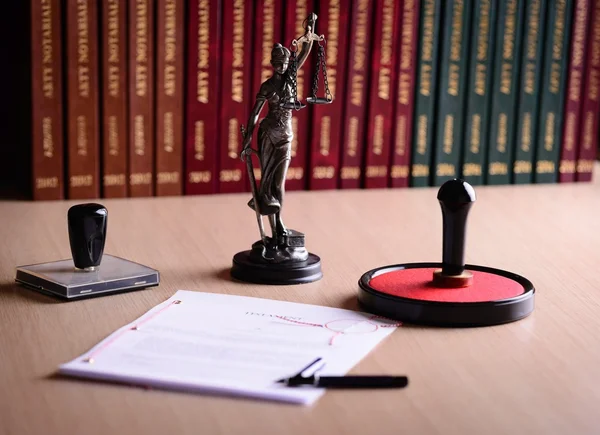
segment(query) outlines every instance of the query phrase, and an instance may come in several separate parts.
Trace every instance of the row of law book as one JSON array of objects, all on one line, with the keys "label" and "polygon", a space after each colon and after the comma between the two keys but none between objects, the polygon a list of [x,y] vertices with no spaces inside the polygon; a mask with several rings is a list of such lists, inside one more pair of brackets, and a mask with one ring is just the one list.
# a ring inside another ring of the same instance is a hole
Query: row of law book
[{"label": "row of law book", "polygon": [[[460,177],[475,185],[590,181],[598,142],[600,78],[600,0],[102,0],[31,0],[32,112],[32,146],[33,198],[41,200],[186,195],[243,192],[251,190],[246,164],[240,157],[243,133],[262,83],[272,76],[271,51],[278,42],[294,51],[292,41],[304,34],[307,16],[314,11],[318,16],[314,30],[326,40],[316,43],[292,83],[305,107],[292,112],[291,159],[287,173],[286,190],[305,190],[437,186],[450,178]],[[310,104],[311,96],[320,101],[328,95],[334,96],[330,104]],[[260,184],[260,162],[253,156],[254,176]],[[256,127],[251,147],[257,148]]]}]

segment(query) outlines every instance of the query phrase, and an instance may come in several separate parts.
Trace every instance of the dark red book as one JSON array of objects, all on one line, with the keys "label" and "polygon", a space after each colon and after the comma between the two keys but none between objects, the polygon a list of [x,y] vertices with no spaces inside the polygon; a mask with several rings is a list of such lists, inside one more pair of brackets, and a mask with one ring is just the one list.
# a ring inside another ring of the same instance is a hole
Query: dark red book
[{"label": "dark red book", "polygon": [[31,2],[31,37],[32,99],[32,156],[33,200],[55,200],[64,199],[63,139],[62,92],[61,4],[60,0]]},{"label": "dark red book", "polygon": [[183,59],[184,47],[184,12],[185,0],[157,0],[156,82],[156,196],[176,196],[182,194],[183,145],[183,97],[184,63]]},{"label": "dark red book", "polygon": [[154,95],[154,8],[155,4],[154,0],[131,0],[129,4],[129,105],[129,186],[130,196],[135,197],[154,196],[154,110],[155,106]]},{"label": "dark red book", "polygon": [[188,21],[187,54],[186,119],[185,140],[186,144],[185,167],[186,178],[185,187],[185,195],[210,194],[217,192],[217,163],[220,140],[219,133],[221,42],[221,21],[222,7],[221,0],[189,0],[187,19]]},{"label": "dark red book", "polygon": [[600,0],[592,0],[592,4],[590,10],[591,19],[589,41],[586,56],[586,65],[580,133],[580,147],[578,152],[577,171],[577,181],[591,181],[592,177],[594,162],[598,148],[598,131],[600,111]]},{"label": "dark red book", "polygon": [[[292,113],[292,123],[293,137],[291,147],[292,158],[287,173],[286,190],[306,190],[308,173],[308,152],[311,135],[310,126],[312,107],[308,106]],[[285,17],[283,45],[290,48],[292,40],[304,34],[303,22],[314,10],[314,0],[286,0]],[[305,100],[312,75],[312,64],[307,61],[297,73],[297,94],[300,101]]]},{"label": "dark red book", "polygon": [[222,78],[221,101],[219,177],[218,191],[222,193],[241,192],[245,191],[248,184],[248,177],[246,173],[246,165],[240,158],[242,139],[240,127],[247,124],[252,101],[251,94],[252,85],[251,78],[251,65],[256,53],[247,42],[252,41],[253,4],[252,0],[223,0],[222,45],[221,55],[222,63]]},{"label": "dark red book", "polygon": [[[337,188],[340,157],[340,147],[342,135],[343,110],[345,103],[345,88],[347,68],[349,23],[352,0],[321,0],[319,4],[318,18],[315,25],[315,33],[325,35],[326,43],[321,43],[324,48],[328,87],[333,98],[332,104],[314,105],[312,116],[312,127],[310,151],[310,169],[309,190],[332,189]],[[305,63],[314,62],[313,74],[317,73],[316,66],[319,49],[318,43],[314,43],[311,54]],[[325,97],[325,82],[324,77],[319,77],[319,88],[315,94],[318,97]],[[312,95],[313,77],[307,77],[305,93],[308,97]]]},{"label": "dark red book", "polygon": [[400,52],[398,60],[397,86],[394,133],[392,147],[390,178],[390,187],[409,187],[409,171],[411,159],[411,150],[413,138],[413,126],[414,96],[416,85],[417,46],[418,42],[420,0],[404,0],[402,5],[400,27]]},{"label": "dark red book", "polygon": [[371,66],[367,130],[365,158],[365,188],[383,188],[388,186],[391,144],[394,119],[393,115],[395,106],[396,60],[399,51],[400,31],[399,20],[403,2],[392,0],[381,0],[375,6],[375,23],[381,23],[374,26],[373,43]]},{"label": "dark red book", "polygon": [[[281,0],[255,0],[255,5],[253,25],[255,25],[253,47],[256,47],[255,56],[253,62],[252,85],[250,99],[253,102],[260,89],[262,83],[273,75],[273,69],[270,62],[272,48],[275,43],[280,43],[285,44],[282,40],[282,18],[283,14]],[[252,154],[255,178],[258,183],[261,178],[260,163],[257,156]],[[259,123],[266,114],[267,107],[264,107],[259,117]]]},{"label": "dark red book", "polygon": [[128,151],[127,108],[127,4],[126,0],[105,0],[102,4],[102,30],[101,34],[102,48],[102,164],[102,196],[108,198],[127,197],[127,155]]},{"label": "dark red book", "polygon": [[373,0],[360,0],[353,5],[349,26],[352,28],[349,39],[348,69],[347,86],[344,118],[342,132],[343,137],[341,146],[340,181],[339,186],[343,189],[355,189],[361,187],[364,135],[364,128],[367,110],[367,95],[369,79],[370,63],[371,32],[373,20]]},{"label": "dark red book", "polygon": [[593,0],[576,0],[571,39],[570,56],[568,66],[567,89],[564,116],[564,120],[559,171],[559,182],[574,182],[576,177],[576,167],[577,153],[582,104],[582,93],[585,69],[585,65],[590,19],[590,7]]},{"label": "dark red book", "polygon": [[99,164],[98,63],[98,2],[91,0],[75,1],[67,2],[66,44],[67,48],[67,96],[68,140],[68,199],[81,199],[96,198],[100,197]]}]

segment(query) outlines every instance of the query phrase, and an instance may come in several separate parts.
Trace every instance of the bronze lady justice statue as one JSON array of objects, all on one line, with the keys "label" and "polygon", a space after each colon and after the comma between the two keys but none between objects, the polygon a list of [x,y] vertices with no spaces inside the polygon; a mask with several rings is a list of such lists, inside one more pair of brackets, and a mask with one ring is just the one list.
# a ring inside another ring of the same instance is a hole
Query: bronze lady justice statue
[{"label": "bronze lady justice statue", "polygon": [[[291,157],[291,145],[293,137],[292,122],[292,110],[305,106],[296,99],[296,72],[305,62],[315,41],[321,41],[325,38],[314,33],[315,23],[317,16],[313,13],[305,21],[305,34],[292,42],[292,50],[275,43],[271,53],[271,62],[274,71],[273,75],[262,84],[249,118],[247,131],[242,127],[243,138],[241,159],[246,161],[252,189],[253,197],[248,204],[255,211],[262,239],[252,245],[252,250],[238,253],[233,260],[232,276],[245,281],[275,284],[287,284],[313,281],[322,278],[319,257],[308,252],[304,245],[304,234],[285,227],[281,216],[285,190],[285,180]],[[265,103],[268,103],[268,113],[258,126],[258,150],[251,149],[252,134]],[[262,177],[258,188],[254,179],[251,158],[253,152],[259,156]],[[268,216],[272,232],[272,237],[265,236],[261,216]]]}]

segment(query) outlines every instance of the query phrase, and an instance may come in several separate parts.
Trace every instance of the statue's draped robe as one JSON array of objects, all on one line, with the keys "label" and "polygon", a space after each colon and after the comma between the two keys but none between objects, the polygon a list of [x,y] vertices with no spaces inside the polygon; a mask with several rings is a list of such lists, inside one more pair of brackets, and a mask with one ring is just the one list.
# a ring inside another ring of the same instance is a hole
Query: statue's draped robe
[{"label": "statue's draped robe", "polygon": [[[271,215],[280,212],[283,198],[286,174],[291,158],[291,145],[293,137],[291,109],[280,109],[279,105],[283,98],[287,98],[290,94],[289,86],[278,85],[275,79],[271,78],[263,83],[257,97],[257,101],[265,100],[268,104],[268,114],[260,123],[258,131],[258,152],[262,174],[258,191],[259,211],[261,215]],[[250,207],[254,208],[254,200],[249,203]],[[283,77],[281,83],[286,82]]]}]

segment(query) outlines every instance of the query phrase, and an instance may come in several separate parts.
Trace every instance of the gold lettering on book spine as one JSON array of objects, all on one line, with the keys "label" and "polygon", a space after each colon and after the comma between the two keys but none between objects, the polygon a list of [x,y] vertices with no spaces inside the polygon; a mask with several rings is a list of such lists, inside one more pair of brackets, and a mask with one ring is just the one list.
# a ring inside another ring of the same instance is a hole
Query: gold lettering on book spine
[{"label": "gold lettering on book spine", "polygon": [[172,97],[175,95],[177,89],[176,74],[177,76],[176,56],[178,48],[177,45],[178,42],[176,37],[177,15],[177,0],[165,0],[164,18],[165,16],[164,29],[164,77],[163,90],[165,95]]},{"label": "gold lettering on book spine", "polygon": [[[231,97],[233,101],[240,103],[244,102],[244,73],[243,69],[244,65],[244,43],[245,21],[245,0],[234,0],[233,7],[233,25],[232,56],[233,54],[232,66],[231,87],[232,93]],[[231,130],[230,132],[230,143],[231,141]]]},{"label": "gold lettering on book spine", "polygon": [[198,161],[204,161],[205,157],[205,137],[204,120],[199,120],[195,122],[194,129],[194,159]]},{"label": "gold lettering on book spine", "polygon": [[419,76],[420,84],[419,91],[421,95],[430,97],[432,85],[432,67],[434,47],[434,30],[435,0],[423,0],[423,24],[421,45],[420,58],[420,71]]},{"label": "gold lettering on book spine", "polygon": [[135,84],[136,96],[141,97],[145,97],[148,93],[148,81],[149,67],[148,62],[149,56],[148,17],[149,9],[147,0],[136,0],[135,9],[135,31],[134,35],[135,53],[135,63],[134,67],[135,73]]},{"label": "gold lettering on book spine", "polygon": [[535,76],[537,57],[537,53],[539,42],[539,28],[541,8],[540,0],[532,0],[529,9],[529,14],[527,18],[527,30],[526,42],[527,40],[526,53],[527,53],[524,68],[524,92],[530,95],[533,95],[535,87]]},{"label": "gold lettering on book spine", "polygon": [[53,65],[54,55],[53,32],[58,30],[53,28],[52,22],[53,16],[56,12],[52,8],[52,3],[48,0],[41,0],[41,21],[40,19],[41,32],[42,68],[41,66],[42,90],[44,98],[50,99],[54,98],[55,90],[54,81],[55,79]]},{"label": "gold lettering on book spine", "polygon": [[319,151],[322,156],[328,156],[330,151],[331,120],[331,116],[323,116],[321,120],[321,130],[319,147]]},{"label": "gold lettering on book spine", "polygon": [[413,46],[414,40],[413,35],[413,31],[415,16],[415,0],[405,0],[403,6],[401,34],[400,67],[398,75],[398,103],[405,106],[409,105],[410,96],[412,91],[411,86],[411,77],[410,73],[412,69],[413,55],[414,50]]},{"label": "gold lettering on book spine", "polygon": [[367,49],[367,28],[369,9],[368,11],[369,0],[359,0],[356,13],[356,24],[354,28],[354,55],[351,61],[352,74],[350,96],[352,105],[360,106],[364,98],[366,65]]},{"label": "gold lettering on book spine", "polygon": [[262,28],[262,56],[260,78],[261,83],[267,80],[272,74],[272,68],[270,62],[270,56],[272,48],[275,42],[274,37],[274,31],[276,23],[275,20],[275,9],[274,0],[264,0],[262,14],[264,22]]},{"label": "gold lettering on book spine", "polygon": [[502,49],[502,58],[500,84],[500,92],[508,95],[511,91],[512,85],[512,77],[516,31],[516,26],[517,0],[508,0],[506,3],[506,8],[504,26],[504,35]]},{"label": "gold lettering on book spine", "polygon": [[358,146],[358,136],[359,120],[357,116],[353,116],[349,118],[348,140],[346,144],[346,152],[348,156],[353,157],[357,156]]},{"label": "gold lettering on book spine", "polygon": [[558,94],[560,88],[561,76],[561,60],[563,55],[564,49],[565,20],[566,18],[566,0],[556,0],[556,18],[553,29],[552,46],[552,52],[550,70],[550,84],[549,89],[552,94]]},{"label": "gold lettering on book spine", "polygon": [[376,115],[374,119],[373,147],[373,153],[378,156],[382,154],[383,150],[384,136],[384,115]]},{"label": "gold lettering on book spine", "polygon": [[120,55],[121,48],[120,44],[121,40],[121,31],[119,19],[120,5],[118,0],[107,0],[107,32],[106,36],[107,62],[107,70],[108,76],[106,76],[108,93],[109,97],[118,98],[120,95],[120,72],[121,68]]},{"label": "gold lettering on book spine", "polygon": [[340,0],[330,0],[328,12],[327,42],[326,57],[328,81],[329,87],[332,94],[336,95],[337,71],[339,57],[338,52],[339,46],[340,24]]},{"label": "gold lettering on book spine", "polygon": [[54,155],[54,141],[52,132],[53,128],[53,122],[52,117],[47,116],[42,119],[42,135],[43,153],[44,157],[48,158],[52,158]]},{"label": "gold lettering on book spine", "polygon": [[82,98],[89,98],[91,91],[90,74],[91,76],[90,61],[89,11],[89,5],[87,0],[77,0],[77,83],[78,95]]},{"label": "gold lettering on book spine", "polygon": [[208,104],[209,100],[210,74],[209,75],[210,57],[210,0],[199,0],[198,5],[198,18],[197,41],[198,46],[197,53],[197,71],[196,75],[197,89],[196,99],[200,103]]},{"label": "gold lettering on book spine", "polygon": [[532,112],[525,112],[523,119],[521,141],[521,150],[524,152],[529,152],[531,148],[532,138]]},{"label": "gold lettering on book spine", "polygon": [[447,93],[453,96],[458,96],[460,80],[460,65],[462,46],[463,12],[464,8],[464,4],[463,0],[455,0],[453,4],[450,43],[450,52],[448,78],[448,86]]},{"label": "gold lettering on book spine", "polygon": [[471,135],[470,142],[469,147],[470,145],[469,151],[474,154],[478,154],[480,150],[481,140],[481,124],[482,122],[480,114],[473,114],[472,118],[471,127]]}]

